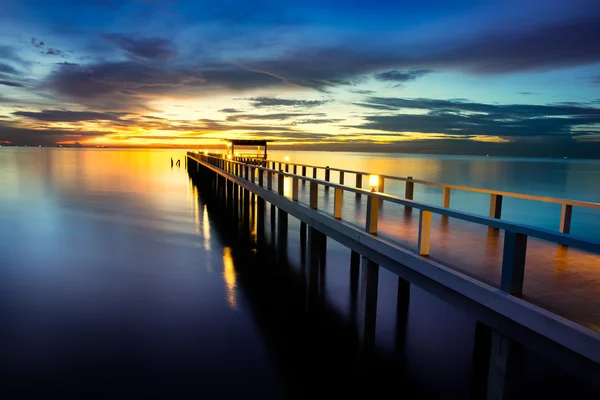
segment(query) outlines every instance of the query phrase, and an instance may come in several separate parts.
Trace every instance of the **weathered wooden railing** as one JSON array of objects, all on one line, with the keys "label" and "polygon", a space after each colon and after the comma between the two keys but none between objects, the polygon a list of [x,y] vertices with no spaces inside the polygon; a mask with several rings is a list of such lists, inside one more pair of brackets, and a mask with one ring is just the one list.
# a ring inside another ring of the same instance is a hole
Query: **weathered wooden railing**
[{"label": "weathered wooden railing", "polygon": [[[404,199],[413,200],[414,196],[414,184],[428,186],[439,187],[443,189],[442,205],[445,209],[450,207],[451,194],[453,190],[490,194],[489,218],[501,219],[503,198],[507,197],[558,204],[562,205],[558,232],[570,234],[573,206],[600,210],[600,203],[533,195],[471,187],[467,186],[433,182],[406,177],[401,177],[389,175],[379,175],[379,183],[378,192],[385,192],[385,180],[400,181],[406,182]],[[299,169],[302,176],[307,177],[307,169],[312,169],[312,178],[317,178],[319,169],[324,171],[324,178],[325,182],[330,182],[331,171],[339,172],[339,184],[345,185],[345,174],[355,175],[355,188],[363,188],[363,178],[371,174],[367,172],[324,166],[326,167],[307,164],[292,163],[288,161],[260,160],[249,157],[238,158],[238,161],[249,162],[260,162],[262,166],[270,166],[274,169],[283,170],[290,173],[290,166],[293,173],[297,174]]]},{"label": "weathered wooden railing", "polygon": [[[344,191],[367,196],[367,205],[365,231],[370,234],[377,234],[379,202],[388,202],[419,210],[418,255],[428,256],[432,245],[430,238],[432,213],[502,230],[505,232],[504,240],[500,289],[519,298],[522,294],[528,236],[598,254],[600,254],[600,243],[579,238],[565,233],[552,231],[523,224],[506,222],[494,217],[488,217],[450,209],[445,205],[441,207],[412,200],[412,196],[403,198],[373,190],[369,191],[358,187],[344,186],[343,181],[339,183],[317,179],[315,171],[312,178],[307,176],[304,164],[301,175],[284,171],[286,163],[279,163],[279,168],[269,168],[265,165],[277,166],[272,161],[245,159],[235,160],[198,153],[187,153],[199,160],[222,170],[228,174],[240,178],[269,190],[273,190],[273,179],[277,177],[277,193],[284,197],[284,179],[289,176],[292,185],[291,198],[294,202],[299,201],[299,181],[309,182],[309,201],[307,205],[312,209],[319,210],[318,191],[320,186],[334,189],[334,208],[333,217],[338,220],[342,219],[342,202]],[[496,192],[476,189],[497,196],[502,196],[504,192]],[[463,188],[459,186],[435,184],[447,188]],[[410,183],[420,183],[425,181],[406,180]],[[366,173],[356,171],[352,173],[364,175]],[[380,187],[381,180],[373,187]],[[334,169],[343,172],[349,171]],[[579,202],[570,202],[574,205]]]}]

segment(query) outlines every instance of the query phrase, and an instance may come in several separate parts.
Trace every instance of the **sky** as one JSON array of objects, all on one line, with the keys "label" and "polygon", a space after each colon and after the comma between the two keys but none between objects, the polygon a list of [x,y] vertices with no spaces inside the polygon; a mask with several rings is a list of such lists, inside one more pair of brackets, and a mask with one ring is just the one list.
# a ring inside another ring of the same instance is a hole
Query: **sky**
[{"label": "sky", "polygon": [[93,146],[199,147],[222,144],[224,139],[269,139],[275,146],[327,150],[419,152],[600,158],[600,2],[596,0],[487,0],[357,1],[309,0],[300,2],[223,0],[219,1],[149,0],[99,0],[83,1],[1,0],[0,5],[0,145],[48,145],[77,143]]}]

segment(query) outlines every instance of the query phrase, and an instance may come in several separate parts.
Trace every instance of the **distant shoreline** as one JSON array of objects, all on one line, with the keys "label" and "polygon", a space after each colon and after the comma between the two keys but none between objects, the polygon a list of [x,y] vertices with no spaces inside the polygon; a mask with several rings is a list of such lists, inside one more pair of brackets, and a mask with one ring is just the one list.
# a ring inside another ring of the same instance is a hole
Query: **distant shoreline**
[{"label": "distant shoreline", "polygon": [[[426,156],[456,156],[502,158],[513,158],[555,160],[600,160],[600,154],[596,157],[581,157],[545,156],[530,154],[520,154],[516,155],[500,154],[460,153],[429,151],[413,152],[385,149],[353,150],[345,149],[298,149],[291,147],[278,148],[274,145],[268,151],[320,152],[351,153],[403,154],[403,155]],[[205,149],[224,149],[217,146],[193,147],[153,147],[115,146],[72,146],[68,145],[58,146],[16,146],[4,144],[0,146],[0,152],[2,148],[16,148],[76,150],[146,150],[177,151],[183,151]]]}]

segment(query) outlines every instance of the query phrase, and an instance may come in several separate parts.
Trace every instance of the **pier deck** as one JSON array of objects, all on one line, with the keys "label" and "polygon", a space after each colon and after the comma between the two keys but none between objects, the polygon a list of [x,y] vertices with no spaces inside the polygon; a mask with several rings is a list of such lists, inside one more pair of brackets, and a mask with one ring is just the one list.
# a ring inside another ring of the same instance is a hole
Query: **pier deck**
[{"label": "pier deck", "polygon": [[[223,178],[247,190],[313,227],[410,281],[411,272],[416,272],[436,281],[552,340],[596,362],[600,361],[600,244],[567,234],[570,210],[561,216],[561,232],[554,232],[529,226],[506,222],[499,219],[454,211],[449,208],[449,191],[444,190],[444,207],[432,206],[385,194],[376,190],[371,192],[362,189],[362,180],[356,179],[356,185],[332,183],[329,173],[322,179],[308,177],[306,169],[277,166],[266,161],[226,160],[189,152],[188,157],[200,167],[207,168]],[[595,207],[595,203],[577,202],[587,206]]]}]

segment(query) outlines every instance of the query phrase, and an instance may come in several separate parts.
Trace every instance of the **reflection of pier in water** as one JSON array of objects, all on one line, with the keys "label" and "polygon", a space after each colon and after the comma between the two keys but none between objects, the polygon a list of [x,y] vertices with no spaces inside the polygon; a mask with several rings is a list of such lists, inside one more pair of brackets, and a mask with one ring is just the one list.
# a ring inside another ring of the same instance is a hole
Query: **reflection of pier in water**
[{"label": "reflection of pier in water", "polygon": [[[490,376],[485,379],[488,383],[484,390],[502,397],[514,387],[513,367],[518,365],[520,347],[508,337],[527,343],[530,347],[556,360],[569,369],[575,370],[581,376],[593,376],[598,370],[596,364],[557,345],[552,341],[469,299],[455,291],[421,276],[410,269],[390,269],[399,275],[398,282],[397,310],[398,326],[402,327],[408,311],[410,295],[410,281],[442,298],[467,309],[493,330],[481,323],[476,332],[474,361],[485,364]],[[238,216],[245,236],[255,242],[258,249],[266,245],[267,235],[276,249],[277,262],[285,262],[286,257],[288,226],[288,212],[251,193],[255,176],[250,177],[249,167],[238,163],[239,169],[231,174],[233,179],[223,179],[228,173],[219,174],[217,168],[207,163],[202,165],[190,157],[190,173],[198,175],[203,183],[216,192],[230,208],[234,217]],[[388,261],[373,252],[364,244],[360,251],[367,256],[361,256],[353,249],[349,269],[351,280],[351,303],[357,323],[357,348],[361,357],[368,357],[373,352],[375,331],[379,266],[373,259]],[[327,241],[325,235],[309,224],[302,222],[300,228],[301,253],[302,267],[301,272],[305,288],[305,304],[308,310],[317,305],[324,289],[325,254]],[[273,189],[273,176],[278,171],[266,171],[268,181],[264,183],[264,174],[258,174],[258,186]],[[285,174],[278,174],[276,189],[281,196],[287,192]],[[310,190],[308,202],[323,200],[316,191]],[[490,241],[501,239],[497,229],[489,229]],[[293,182],[289,195],[298,198],[299,194],[297,182]],[[442,215],[440,223],[442,234],[448,225],[448,218]],[[265,227],[265,213],[270,213],[270,227]],[[402,329],[397,329],[397,343],[402,343]],[[372,218],[373,203],[366,205]],[[319,220],[315,219],[312,224],[320,228]],[[412,219],[411,214],[407,213],[407,220]],[[334,187],[336,199],[338,189]],[[264,231],[270,228],[270,235]],[[315,186],[310,182],[311,190]],[[483,368],[474,368],[479,372]]]}]

